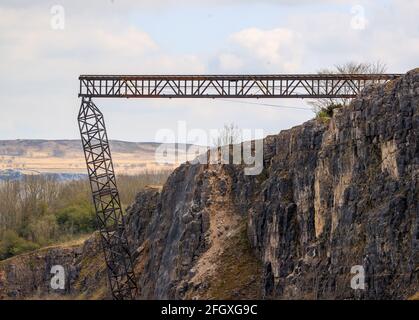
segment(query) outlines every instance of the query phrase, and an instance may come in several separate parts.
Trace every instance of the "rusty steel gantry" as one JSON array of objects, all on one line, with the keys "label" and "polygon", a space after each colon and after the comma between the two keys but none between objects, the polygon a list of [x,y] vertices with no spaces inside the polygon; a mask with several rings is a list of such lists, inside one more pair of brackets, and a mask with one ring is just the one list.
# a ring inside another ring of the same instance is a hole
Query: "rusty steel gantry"
[{"label": "rusty steel gantry", "polygon": [[299,75],[175,75],[122,75],[118,76],[106,75],[80,75],[80,97],[99,98],[103,97],[110,98],[218,98],[222,97],[229,98],[353,98],[367,85],[374,83],[382,83],[400,76],[399,74],[330,74],[318,75]]},{"label": "rusty steel gantry", "polygon": [[79,96],[82,100],[78,118],[81,137],[101,237],[111,292],[114,299],[133,299],[137,296],[138,288],[134,271],[134,266],[126,232],[124,217],[119,196],[104,119],[103,115],[94,103],[91,98],[352,98],[357,96],[365,86],[376,83],[384,83],[401,76],[399,74],[302,74],[298,75],[111,75],[83,75],[79,77]]}]

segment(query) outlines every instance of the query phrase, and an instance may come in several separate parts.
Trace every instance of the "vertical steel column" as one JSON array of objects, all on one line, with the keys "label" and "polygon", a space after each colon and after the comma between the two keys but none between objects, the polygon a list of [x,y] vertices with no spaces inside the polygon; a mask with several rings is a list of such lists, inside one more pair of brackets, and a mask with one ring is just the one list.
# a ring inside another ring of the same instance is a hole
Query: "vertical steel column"
[{"label": "vertical steel column", "polygon": [[97,218],[107,268],[109,283],[113,298],[117,300],[130,299],[135,299],[138,292],[137,285],[133,269],[133,263],[131,254],[125,229],[125,224],[113,166],[109,144],[103,115],[90,98],[83,98],[78,117],[79,126],[82,142]]}]

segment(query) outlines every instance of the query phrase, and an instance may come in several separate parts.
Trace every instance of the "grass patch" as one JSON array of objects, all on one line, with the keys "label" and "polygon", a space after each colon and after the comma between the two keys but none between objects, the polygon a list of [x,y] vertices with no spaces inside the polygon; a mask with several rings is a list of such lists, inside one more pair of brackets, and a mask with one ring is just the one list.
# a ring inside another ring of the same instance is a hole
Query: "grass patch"
[{"label": "grass patch", "polygon": [[412,296],[407,299],[410,300],[415,300],[415,301],[419,300],[419,292],[417,292]]}]

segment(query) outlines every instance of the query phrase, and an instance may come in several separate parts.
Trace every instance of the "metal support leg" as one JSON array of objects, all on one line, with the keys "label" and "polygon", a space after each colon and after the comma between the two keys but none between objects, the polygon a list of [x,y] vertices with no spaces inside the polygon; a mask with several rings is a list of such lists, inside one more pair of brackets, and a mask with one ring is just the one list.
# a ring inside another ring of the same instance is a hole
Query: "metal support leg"
[{"label": "metal support leg", "polygon": [[112,161],[103,115],[90,98],[83,98],[78,117],[79,126],[87,167],[102,243],[107,268],[109,283],[113,298],[117,300],[131,299],[135,299],[138,292],[137,285],[133,269],[133,263],[125,230],[125,224]]}]

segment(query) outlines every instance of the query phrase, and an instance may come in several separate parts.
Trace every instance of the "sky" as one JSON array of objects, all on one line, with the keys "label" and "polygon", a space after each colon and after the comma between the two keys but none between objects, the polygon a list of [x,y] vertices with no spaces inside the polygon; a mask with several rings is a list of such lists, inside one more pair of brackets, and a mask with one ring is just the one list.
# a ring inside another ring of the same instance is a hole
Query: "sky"
[{"label": "sky", "polygon": [[[78,97],[78,75],[83,74],[246,74],[315,73],[321,69],[348,62],[381,62],[386,64],[388,73],[402,73],[419,66],[419,23],[417,19],[419,0],[361,0],[357,1],[343,0],[298,1],[286,0],[157,0],[151,1],[105,0],[17,1],[1,0],[0,8],[0,139],[79,139],[77,117],[80,101]],[[289,99],[261,100],[257,102],[279,105],[276,107],[246,103],[246,100],[233,101],[197,99],[133,99],[129,100],[99,99],[95,101],[104,114],[110,138],[131,141],[155,141],[159,130],[170,129],[176,133],[180,122],[186,124],[188,130],[196,129],[211,130],[233,122],[240,128],[252,130],[263,129],[264,134],[274,134],[313,118],[314,114],[306,100]]]}]

